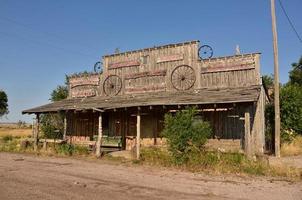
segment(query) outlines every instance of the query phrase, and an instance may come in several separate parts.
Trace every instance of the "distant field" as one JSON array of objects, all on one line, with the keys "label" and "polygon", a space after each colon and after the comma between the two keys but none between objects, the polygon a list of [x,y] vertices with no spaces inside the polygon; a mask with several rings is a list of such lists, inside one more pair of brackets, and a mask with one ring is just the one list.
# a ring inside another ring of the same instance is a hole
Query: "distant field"
[{"label": "distant field", "polygon": [[7,135],[18,136],[28,136],[32,134],[32,129],[29,127],[24,127],[20,128],[16,125],[12,124],[8,125],[9,124],[0,124],[0,137]]}]

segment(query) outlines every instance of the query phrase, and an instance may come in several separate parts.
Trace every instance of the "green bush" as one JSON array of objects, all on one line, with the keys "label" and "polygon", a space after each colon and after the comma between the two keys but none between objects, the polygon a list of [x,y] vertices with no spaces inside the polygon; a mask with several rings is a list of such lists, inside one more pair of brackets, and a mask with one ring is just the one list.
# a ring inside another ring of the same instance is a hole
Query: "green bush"
[{"label": "green bush", "polygon": [[187,162],[188,158],[188,154],[192,151],[197,151],[198,152],[203,149],[208,137],[212,134],[212,130],[209,123],[204,121],[201,119],[197,119],[197,112],[196,108],[189,108],[177,112],[174,116],[170,113],[165,115],[164,125],[164,129],[162,135],[167,138],[168,148],[171,153],[173,158],[176,163],[181,164]]},{"label": "green bush", "polygon": [[6,135],[2,137],[2,141],[5,142],[12,141],[13,140],[13,136],[11,135]]},{"label": "green bush", "polygon": [[56,113],[54,114],[45,114],[41,116],[41,130],[43,135],[42,136],[43,138],[54,139],[62,139],[63,137],[64,123],[63,119],[64,119],[63,115],[60,113]]}]

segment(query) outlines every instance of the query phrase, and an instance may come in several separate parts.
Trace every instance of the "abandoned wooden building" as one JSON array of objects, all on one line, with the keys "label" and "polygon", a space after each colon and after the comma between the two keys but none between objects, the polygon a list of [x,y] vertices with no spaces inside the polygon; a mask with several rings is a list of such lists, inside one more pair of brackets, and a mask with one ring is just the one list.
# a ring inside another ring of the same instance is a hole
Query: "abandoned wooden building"
[{"label": "abandoned wooden building", "polygon": [[266,96],[260,73],[260,53],[254,53],[204,59],[199,58],[199,40],[161,46],[102,56],[103,70],[99,73],[83,74],[69,77],[69,97],[63,100],[23,111],[23,114],[36,114],[38,120],[40,114],[61,112],[65,114],[65,120],[64,139],[74,142],[83,140],[96,143],[96,152],[99,156],[103,137],[121,137],[121,149],[126,150],[135,149],[138,157],[140,146],[161,145],[165,143],[165,139],[161,137],[161,132],[165,113],[174,112],[187,106],[193,105],[197,107],[201,117],[211,123],[213,130],[212,138],[209,143],[220,148],[239,148],[249,154],[264,153],[264,131],[265,127],[264,120],[264,111]]}]

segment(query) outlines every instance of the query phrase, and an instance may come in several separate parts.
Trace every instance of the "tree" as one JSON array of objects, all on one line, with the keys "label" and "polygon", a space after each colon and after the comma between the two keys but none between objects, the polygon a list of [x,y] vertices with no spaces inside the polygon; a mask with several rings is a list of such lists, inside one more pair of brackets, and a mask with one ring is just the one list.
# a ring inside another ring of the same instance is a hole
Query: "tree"
[{"label": "tree", "polygon": [[58,87],[52,91],[50,100],[53,102],[65,99],[68,97],[68,88],[69,82],[69,78],[66,74],[65,79],[65,84],[63,85],[56,86]]},{"label": "tree", "polygon": [[8,99],[7,95],[4,91],[0,90],[0,117],[9,113],[8,106]]},{"label": "tree", "polygon": [[[292,63],[292,69],[289,73],[289,81],[285,84],[280,87],[280,107],[281,129],[281,140],[282,142],[286,141],[290,141],[294,135],[298,134],[302,134],[302,56],[297,63]],[[273,102],[266,106],[266,115],[267,135],[272,135],[274,126],[274,113]],[[270,83],[274,79],[265,76],[264,82]],[[273,97],[273,94],[270,95]]]},{"label": "tree", "polygon": [[58,85],[60,86],[56,86],[58,87],[52,91],[50,100],[53,102],[65,99],[68,97],[68,86],[64,85]]},{"label": "tree", "polygon": [[286,130],[293,131],[298,134],[302,134],[302,87],[295,85],[294,85],[289,84],[283,87],[282,87],[280,95],[280,113],[282,129]]},{"label": "tree", "polygon": [[274,81],[272,73],[271,75],[263,75],[262,77],[264,85],[268,88],[273,88],[274,84]]},{"label": "tree", "polygon": [[[62,113],[50,113],[46,114],[41,115],[41,129],[43,133],[45,138],[62,138],[64,129],[64,114]],[[65,83],[64,85],[60,85],[58,86],[51,92],[50,99],[53,102],[59,101],[67,98],[68,96],[68,76],[66,76]]]},{"label": "tree", "polygon": [[292,65],[292,69],[289,73],[289,84],[293,85],[297,85],[301,87],[302,87],[302,55],[297,63],[293,63]]}]

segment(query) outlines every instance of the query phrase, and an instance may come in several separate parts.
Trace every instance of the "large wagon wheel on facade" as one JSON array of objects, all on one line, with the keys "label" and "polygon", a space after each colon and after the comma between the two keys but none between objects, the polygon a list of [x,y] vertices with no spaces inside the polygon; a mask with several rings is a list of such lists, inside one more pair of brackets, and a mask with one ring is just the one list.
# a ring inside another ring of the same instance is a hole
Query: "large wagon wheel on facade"
[{"label": "large wagon wheel on facade", "polygon": [[121,90],[122,86],[122,82],[120,77],[116,75],[109,75],[105,80],[103,84],[103,88],[104,92],[107,96],[113,96],[118,94]]},{"label": "large wagon wheel on facade", "polygon": [[195,73],[193,68],[187,65],[179,65],[181,66],[177,66],[172,72],[171,77],[171,82],[174,88],[178,90],[187,90],[194,86],[196,79]]}]

